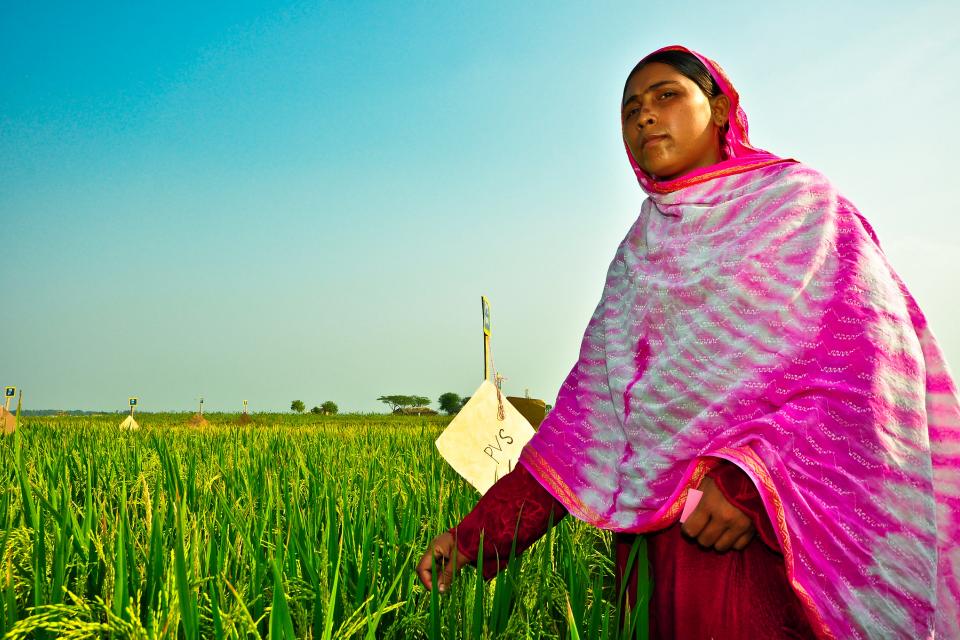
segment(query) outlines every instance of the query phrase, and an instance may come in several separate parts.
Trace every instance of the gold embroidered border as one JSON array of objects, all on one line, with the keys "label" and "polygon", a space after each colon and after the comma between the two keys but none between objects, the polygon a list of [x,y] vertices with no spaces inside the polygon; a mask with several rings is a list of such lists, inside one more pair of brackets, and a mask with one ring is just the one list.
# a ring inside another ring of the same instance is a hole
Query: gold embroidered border
[{"label": "gold embroidered border", "polygon": [[697,487],[704,477],[721,463],[717,460],[704,459],[700,458],[696,464],[690,476],[684,483],[683,487],[675,500],[672,500],[667,510],[657,518],[644,527],[644,532],[654,531],[669,527],[678,520],[687,496],[690,489]]},{"label": "gold embroidered border", "polygon": [[670,181],[663,183],[653,183],[651,190],[661,194],[666,194],[686,187],[695,185],[717,177],[723,177],[740,173],[750,170],[785,162],[797,162],[792,159],[773,159],[746,165],[731,167],[710,172],[697,176],[685,179],[681,178],[675,181]]},{"label": "gold embroidered border", "polygon": [[559,475],[549,464],[540,453],[528,446],[524,451],[523,459],[534,467],[542,479],[565,504],[573,506],[573,510],[579,511],[589,523],[600,527],[606,520],[583,502],[579,497],[562,479]]},{"label": "gold embroidered border", "polygon": [[797,581],[794,568],[794,559],[790,534],[786,521],[785,514],[782,503],[764,463],[751,448],[740,449],[724,448],[715,452],[740,462],[751,471],[760,481],[775,510],[775,524],[780,534],[781,544],[789,580],[792,587],[798,596],[811,619],[810,621],[818,637],[835,639],[833,633],[827,626],[818,608],[806,588]]}]

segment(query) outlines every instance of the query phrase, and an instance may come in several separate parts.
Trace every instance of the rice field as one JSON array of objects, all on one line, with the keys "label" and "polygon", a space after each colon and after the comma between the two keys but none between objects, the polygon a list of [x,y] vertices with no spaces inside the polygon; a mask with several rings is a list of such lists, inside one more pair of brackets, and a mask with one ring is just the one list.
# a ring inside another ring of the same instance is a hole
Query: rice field
[{"label": "rice field", "polygon": [[[0,638],[465,638],[646,638],[644,607],[633,613],[634,629],[619,630],[610,535],[568,517],[494,580],[484,583],[473,568],[465,568],[449,594],[427,593],[415,576],[413,568],[432,537],[459,521],[475,504],[478,494],[445,463],[432,444],[450,418],[377,415],[255,415],[252,424],[240,426],[236,415],[207,414],[208,426],[190,427],[188,414],[137,414],[141,430],[123,433],[116,427],[124,416],[22,418],[16,434],[0,440],[0,467],[7,476],[0,502]],[[642,544],[637,559],[645,563]]]}]

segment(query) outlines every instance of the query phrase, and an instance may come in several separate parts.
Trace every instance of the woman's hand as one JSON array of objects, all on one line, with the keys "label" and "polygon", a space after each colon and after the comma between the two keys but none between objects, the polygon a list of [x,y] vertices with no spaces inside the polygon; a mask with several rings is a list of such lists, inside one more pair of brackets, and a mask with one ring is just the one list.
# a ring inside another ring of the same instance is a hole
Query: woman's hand
[{"label": "woman's hand", "polygon": [[437,576],[439,584],[439,592],[443,593],[447,591],[454,577],[467,563],[458,553],[453,535],[448,530],[435,538],[430,544],[427,551],[421,558],[416,567],[416,573],[422,583],[428,590],[432,590],[432,568],[435,562],[439,562],[437,569]]},{"label": "woman's hand", "polygon": [[730,549],[743,550],[754,537],[756,531],[751,519],[727,500],[711,478],[705,477],[699,487],[703,495],[698,505],[682,526],[683,533],[696,540],[701,546],[723,552]]}]

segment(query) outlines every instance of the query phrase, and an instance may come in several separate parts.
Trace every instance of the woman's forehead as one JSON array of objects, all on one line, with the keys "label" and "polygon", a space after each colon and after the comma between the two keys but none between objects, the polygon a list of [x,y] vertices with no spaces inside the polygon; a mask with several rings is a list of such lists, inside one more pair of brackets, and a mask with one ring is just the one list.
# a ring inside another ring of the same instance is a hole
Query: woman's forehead
[{"label": "woman's forehead", "polygon": [[693,84],[689,79],[670,65],[662,63],[650,63],[632,73],[625,86],[623,99],[624,104],[631,99],[639,96],[648,91],[658,88],[662,85],[673,83],[686,84]]},{"label": "woman's forehead", "polygon": [[[636,89],[641,87],[645,83],[648,85],[665,79],[678,80],[687,78],[676,69],[669,64],[657,62],[652,62],[634,71],[627,80],[626,86]],[[647,87],[642,88],[644,91]]]}]

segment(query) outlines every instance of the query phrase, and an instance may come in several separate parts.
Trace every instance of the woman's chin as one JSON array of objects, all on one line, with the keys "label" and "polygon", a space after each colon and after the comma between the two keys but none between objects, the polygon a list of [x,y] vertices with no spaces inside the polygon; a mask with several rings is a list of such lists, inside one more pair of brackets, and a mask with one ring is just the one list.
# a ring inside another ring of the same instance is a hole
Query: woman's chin
[{"label": "woman's chin", "polygon": [[677,171],[671,168],[664,168],[660,169],[652,169],[647,172],[656,180],[659,181],[665,181],[670,180],[681,175]]},{"label": "woman's chin", "polygon": [[673,163],[665,162],[655,162],[647,162],[643,167],[644,171],[659,181],[667,180],[679,175],[679,170]]},{"label": "woman's chin", "polygon": [[674,165],[661,165],[647,172],[653,176],[655,180],[662,182],[679,178],[695,170],[695,167],[678,167]]}]

